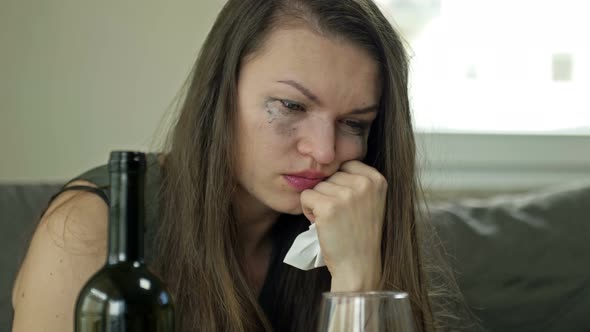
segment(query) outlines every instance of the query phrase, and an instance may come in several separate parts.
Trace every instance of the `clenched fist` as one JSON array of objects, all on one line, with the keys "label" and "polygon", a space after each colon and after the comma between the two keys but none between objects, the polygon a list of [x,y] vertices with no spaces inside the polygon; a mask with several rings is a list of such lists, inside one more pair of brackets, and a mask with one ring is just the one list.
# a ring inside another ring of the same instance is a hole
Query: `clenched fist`
[{"label": "clenched fist", "polygon": [[332,276],[332,291],[363,291],[374,290],[378,285],[381,275],[381,241],[387,191],[387,181],[377,170],[359,161],[354,160],[343,163],[341,169],[312,189],[305,190],[301,194],[301,201],[303,213],[312,222],[316,224],[322,255],[328,269]]}]

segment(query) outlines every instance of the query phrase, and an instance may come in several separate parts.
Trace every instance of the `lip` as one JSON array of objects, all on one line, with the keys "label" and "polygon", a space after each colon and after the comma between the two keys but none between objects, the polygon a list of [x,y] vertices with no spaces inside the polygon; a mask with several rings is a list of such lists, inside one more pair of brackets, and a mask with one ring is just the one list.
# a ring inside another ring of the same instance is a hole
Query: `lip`
[{"label": "lip", "polygon": [[315,187],[319,183],[323,181],[327,176],[321,172],[310,170],[292,174],[287,174],[283,175],[283,176],[288,184],[295,189],[300,192]]}]

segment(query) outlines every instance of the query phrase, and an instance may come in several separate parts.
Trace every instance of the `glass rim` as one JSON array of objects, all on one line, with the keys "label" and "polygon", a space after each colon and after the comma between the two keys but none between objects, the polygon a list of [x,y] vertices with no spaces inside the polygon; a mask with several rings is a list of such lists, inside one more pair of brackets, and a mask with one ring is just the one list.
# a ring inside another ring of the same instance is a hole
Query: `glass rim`
[{"label": "glass rim", "polygon": [[327,299],[334,298],[364,298],[368,297],[373,298],[385,298],[383,297],[398,299],[405,299],[409,298],[408,292],[394,291],[360,291],[358,292],[326,292],[322,293],[322,296]]}]

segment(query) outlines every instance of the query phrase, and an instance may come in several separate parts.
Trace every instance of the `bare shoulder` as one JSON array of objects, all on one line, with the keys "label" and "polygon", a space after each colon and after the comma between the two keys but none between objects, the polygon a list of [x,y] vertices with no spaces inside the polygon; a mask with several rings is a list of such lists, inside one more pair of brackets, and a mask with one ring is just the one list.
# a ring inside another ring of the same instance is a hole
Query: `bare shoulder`
[{"label": "bare shoulder", "polygon": [[[14,312],[13,331],[31,331],[50,330],[71,331],[73,327],[73,313],[77,295],[85,283],[104,263],[106,259],[108,222],[108,206],[98,195],[88,192],[71,190],[61,193],[51,204],[41,219],[34,234],[13,288],[12,301]],[[70,185],[94,185],[80,180]]]}]

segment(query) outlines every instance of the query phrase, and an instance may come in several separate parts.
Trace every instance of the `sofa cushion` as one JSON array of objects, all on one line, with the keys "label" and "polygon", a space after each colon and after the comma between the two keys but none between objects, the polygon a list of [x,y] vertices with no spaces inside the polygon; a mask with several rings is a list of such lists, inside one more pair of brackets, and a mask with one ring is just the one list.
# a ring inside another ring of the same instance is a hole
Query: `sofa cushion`
[{"label": "sofa cushion", "polygon": [[464,200],[454,203],[441,204],[431,207],[432,220],[451,258],[451,265],[457,273],[458,282],[468,304],[482,321],[482,326],[492,331],[587,331],[590,327],[590,253],[590,183],[583,183],[532,193],[475,200]]},{"label": "sofa cushion", "polygon": [[12,309],[11,300],[13,283],[19,266],[25,253],[29,240],[33,233],[41,213],[51,196],[58,191],[61,185],[48,184],[44,185],[0,185],[0,268],[0,326],[2,331],[6,327],[10,327],[12,322]]}]

